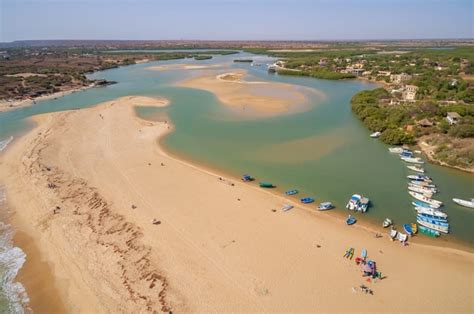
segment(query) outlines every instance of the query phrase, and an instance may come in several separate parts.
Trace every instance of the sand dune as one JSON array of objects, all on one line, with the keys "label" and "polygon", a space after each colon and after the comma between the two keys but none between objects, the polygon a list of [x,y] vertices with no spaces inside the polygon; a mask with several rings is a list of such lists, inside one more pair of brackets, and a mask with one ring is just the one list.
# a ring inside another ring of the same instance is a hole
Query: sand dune
[{"label": "sand dune", "polygon": [[[231,178],[220,180],[218,175],[169,156],[157,144],[157,139],[170,130],[166,123],[144,121],[135,117],[133,105],[166,105],[165,101],[139,97],[124,97],[92,108],[37,116],[38,126],[11,146],[0,158],[0,170],[9,195],[9,203],[16,211],[13,223],[22,232],[28,235],[38,249],[41,262],[29,261],[30,274],[41,263],[50,265],[55,289],[47,290],[44,299],[33,302],[33,308],[46,308],[50,298],[60,297],[67,312],[80,312],[217,311],[306,311],[414,311],[472,312],[474,254],[460,250],[414,244],[407,247],[389,241],[387,237],[375,238],[372,231],[359,226],[347,227],[341,219],[300,206],[286,213],[277,210],[288,200]],[[361,276],[360,267],[341,256],[350,245],[356,248],[356,256],[364,246],[386,279],[368,284]],[[374,290],[374,295],[365,295],[355,288],[364,283]],[[153,219],[159,220],[161,224],[152,224]]]}]

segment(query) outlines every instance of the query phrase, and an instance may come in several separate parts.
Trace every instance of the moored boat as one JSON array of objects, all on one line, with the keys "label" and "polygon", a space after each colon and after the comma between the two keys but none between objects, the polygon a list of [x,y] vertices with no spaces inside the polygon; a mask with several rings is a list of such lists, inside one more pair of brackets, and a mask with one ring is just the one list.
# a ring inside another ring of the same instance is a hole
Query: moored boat
[{"label": "moored boat", "polygon": [[294,195],[298,193],[298,190],[296,189],[292,189],[287,191],[284,193],[287,195]]},{"label": "moored boat", "polygon": [[386,228],[392,225],[393,223],[391,219],[387,218],[383,221],[383,227]]},{"label": "moored boat", "polygon": [[436,209],[435,208],[431,206],[431,205],[421,201],[414,201],[413,200],[412,205],[416,207],[420,207],[432,209]]},{"label": "moored boat", "polygon": [[433,195],[433,191],[429,190],[430,189],[425,189],[421,187],[417,186],[408,186],[408,190],[411,191],[419,193],[424,195],[429,198],[431,198]]},{"label": "moored boat", "polygon": [[405,231],[408,235],[412,235],[413,233],[413,232],[412,228],[410,224],[403,224],[403,227]]},{"label": "moored boat", "polygon": [[425,162],[420,159],[421,158],[415,157],[417,158],[409,157],[401,157],[402,160],[409,163],[419,164],[423,164]]},{"label": "moored boat", "polygon": [[304,197],[306,198],[302,198],[300,199],[301,203],[306,204],[314,202],[314,198],[308,197]]},{"label": "moored boat", "polygon": [[347,209],[352,210],[363,212],[366,212],[368,208],[370,201],[367,197],[364,197],[358,194],[354,194],[349,201],[346,206]]},{"label": "moored boat", "polygon": [[417,166],[411,165],[407,165],[407,168],[413,171],[420,173],[424,173],[426,171],[422,168]]},{"label": "moored boat", "polygon": [[254,179],[251,175],[247,174],[244,174],[241,179],[242,181],[247,182],[253,181]]},{"label": "moored boat", "polygon": [[416,234],[418,231],[418,227],[416,223],[411,223],[412,230],[413,234]]},{"label": "moored boat", "polygon": [[430,183],[432,181],[430,177],[423,175],[417,174],[415,175],[408,175],[407,178],[413,181],[422,181]]},{"label": "moored boat", "polygon": [[445,233],[449,233],[449,225],[447,224],[440,224],[432,222],[428,221],[430,220],[422,219],[421,217],[417,217],[417,223],[421,226],[419,227],[423,226],[436,231]]},{"label": "moored boat", "polygon": [[441,223],[448,224],[448,222],[447,217],[442,217],[436,216],[429,214],[422,213],[418,213],[418,215],[416,215],[426,220],[435,221],[432,223]]},{"label": "moored boat", "polygon": [[272,184],[273,183],[268,182],[260,182],[259,185],[261,188],[272,188],[277,187]]},{"label": "moored boat", "polygon": [[323,202],[318,205],[318,208],[320,211],[329,210],[335,207],[333,205],[331,202]]},{"label": "moored boat", "polygon": [[380,137],[382,133],[378,131],[376,132],[375,132],[371,134],[370,135],[371,138],[376,138]]},{"label": "moored boat", "polygon": [[401,147],[392,147],[388,148],[388,149],[390,153],[395,153],[399,154],[403,152],[404,149]]},{"label": "moored boat", "polygon": [[394,229],[391,229],[389,233],[389,235],[391,239],[395,239],[398,233],[399,232]]},{"label": "moored boat", "polygon": [[465,207],[474,208],[474,199],[471,199],[471,201],[467,201],[462,199],[454,198],[453,197],[453,202],[457,203],[457,204]]},{"label": "moored boat", "polygon": [[347,219],[346,218],[346,223],[347,225],[351,225],[355,224],[357,220],[356,219],[356,218],[350,215],[349,215]]},{"label": "moored boat", "polygon": [[430,206],[434,208],[438,208],[442,206],[442,202],[437,200],[431,199],[427,197],[422,194],[410,191],[409,190],[409,194],[414,198],[421,201],[426,203],[430,205]]},{"label": "moored boat", "polygon": [[419,227],[420,232],[426,235],[433,237],[438,237],[440,236],[440,232],[429,228],[421,225]]},{"label": "moored boat", "polygon": [[447,214],[441,211],[433,209],[433,208],[424,207],[416,206],[415,209],[416,210],[418,214],[423,214],[430,215],[434,217],[445,218],[445,220],[448,216]]},{"label": "moored boat", "polygon": [[401,157],[413,157],[413,153],[409,150],[405,149],[403,149],[401,153],[398,155]]},{"label": "moored boat", "polygon": [[436,184],[435,186],[434,184],[422,181],[411,180],[409,183],[409,184],[414,185],[416,185],[429,188],[436,188]]}]

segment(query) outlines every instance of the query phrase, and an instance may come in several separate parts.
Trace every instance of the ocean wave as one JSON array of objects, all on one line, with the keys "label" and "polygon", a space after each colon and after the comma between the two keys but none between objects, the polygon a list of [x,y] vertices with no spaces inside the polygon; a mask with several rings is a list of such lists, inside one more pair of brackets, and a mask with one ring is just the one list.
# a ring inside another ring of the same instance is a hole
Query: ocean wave
[{"label": "ocean wave", "polygon": [[[0,303],[0,311],[6,309],[8,313],[25,313],[25,309],[28,309],[29,298],[24,287],[21,283],[15,281],[18,272],[26,261],[26,254],[18,247],[13,246],[12,240],[14,232],[10,225],[0,222],[0,293],[2,301]],[[0,206],[5,200],[5,196],[4,189],[0,188]],[[5,302],[7,304],[1,304]]]},{"label": "ocean wave", "polygon": [[10,137],[4,140],[0,140],[0,152],[4,150],[13,139],[13,136],[10,136]]}]

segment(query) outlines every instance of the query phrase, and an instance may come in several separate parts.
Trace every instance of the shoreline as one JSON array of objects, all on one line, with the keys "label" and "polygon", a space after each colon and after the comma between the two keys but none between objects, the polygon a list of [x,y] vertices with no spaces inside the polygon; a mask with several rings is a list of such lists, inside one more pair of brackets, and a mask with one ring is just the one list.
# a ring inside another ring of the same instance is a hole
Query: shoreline
[{"label": "shoreline", "polygon": [[451,165],[444,162],[438,160],[433,157],[433,146],[429,145],[424,138],[420,138],[417,142],[416,145],[431,164],[449,168],[464,172],[473,174],[474,173],[474,169],[466,168],[458,166]]},{"label": "shoreline", "polygon": [[[107,224],[109,214],[122,215],[130,226],[138,226],[142,234],[141,241],[151,248],[149,262],[159,261],[159,274],[167,279],[165,299],[175,311],[261,310],[300,310],[317,308],[323,310],[380,310],[381,302],[399,310],[410,308],[449,306],[460,311],[468,305],[465,295],[466,279],[461,276],[472,262],[472,253],[439,247],[434,248],[416,245],[414,250],[374,237],[359,226],[352,228],[342,226],[330,215],[311,215],[309,210],[299,210],[300,205],[289,213],[271,212],[270,208],[278,208],[284,198],[237,181],[233,187],[222,182],[215,173],[167,155],[158,144],[172,129],[170,125],[140,119],[133,108],[113,105],[121,100],[114,100],[85,109],[40,115],[43,122],[7,150],[9,154],[22,153],[21,146],[28,140],[39,139],[38,146],[22,162],[35,164],[36,149],[41,162],[45,157],[52,170],[32,170],[39,175],[32,178],[41,182],[30,188],[41,189],[52,198],[63,189],[58,180],[58,191],[45,189],[42,177],[53,179],[66,169],[92,187],[97,187],[101,202],[111,202],[103,222]],[[106,282],[119,290],[120,285],[115,279],[89,275],[97,268],[108,271],[100,265],[111,258],[112,250],[98,250],[83,238],[87,229],[79,229],[78,237],[72,237],[81,224],[80,216],[74,216],[66,200],[57,216],[44,212],[49,206],[42,206],[16,212],[16,216],[28,217],[24,224],[32,236],[61,235],[43,243],[37,246],[54,264],[56,283],[68,288],[59,290],[67,308],[73,312],[92,308],[98,311],[110,311],[122,305],[122,310],[134,305],[129,295],[112,302],[106,289],[101,289]],[[372,287],[378,291],[368,299],[351,291],[351,287],[360,283],[360,273],[354,265],[341,258],[343,251],[349,244],[366,247],[389,278]],[[413,278],[414,290],[437,280],[446,280],[445,286],[458,292],[455,300],[444,298],[444,290],[429,291],[433,304],[418,304],[413,297],[410,302],[399,302],[407,293],[399,296],[392,294],[406,283],[406,278]],[[426,282],[417,281],[420,269],[437,270],[439,259],[447,271],[439,273],[440,278],[426,278]],[[13,200],[18,204],[25,190],[12,189]],[[95,289],[86,295],[77,294],[77,289],[83,285]],[[89,151],[90,147],[103,150],[101,159],[94,158]],[[342,302],[327,291],[338,290],[347,301]],[[106,261],[94,259],[93,252],[107,253]],[[164,222],[158,226],[149,223],[154,216]],[[133,211],[129,208],[131,201],[139,207]],[[97,222],[93,215],[91,223],[98,228]],[[295,266],[300,272],[287,272]],[[74,265],[66,263],[74,257]],[[84,267],[89,259],[92,267]],[[75,251],[76,242],[82,249]],[[319,243],[321,249],[315,249],[315,243]],[[314,294],[324,298],[315,300]],[[111,240],[120,237],[118,232]]]}]

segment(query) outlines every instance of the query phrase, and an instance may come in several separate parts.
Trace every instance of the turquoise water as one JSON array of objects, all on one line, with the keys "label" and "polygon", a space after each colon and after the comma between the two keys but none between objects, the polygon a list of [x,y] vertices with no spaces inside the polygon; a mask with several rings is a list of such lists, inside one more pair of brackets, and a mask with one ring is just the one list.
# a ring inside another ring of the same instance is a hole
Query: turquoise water
[{"label": "turquoise water", "polygon": [[[171,119],[177,129],[163,140],[167,149],[174,153],[237,176],[243,173],[250,173],[260,179],[273,182],[282,190],[296,188],[301,191],[301,196],[313,196],[318,201],[332,201],[337,207],[337,211],[345,212],[344,205],[353,193],[368,195],[373,205],[366,214],[357,215],[360,220],[372,221],[379,225],[385,217],[391,217],[398,225],[415,221],[415,213],[411,206],[405,178],[409,173],[397,156],[389,154],[386,145],[369,137],[369,133],[350,111],[349,99],[358,91],[376,86],[360,81],[329,81],[296,77],[285,77],[268,74],[265,67],[252,67],[248,64],[233,64],[232,59],[251,56],[265,62],[261,57],[242,53],[237,55],[216,56],[210,61],[178,60],[136,65],[94,73],[90,77],[118,81],[115,85],[78,92],[55,100],[44,101],[32,106],[0,114],[0,141],[18,135],[32,126],[24,119],[36,114],[85,107],[127,95],[163,96],[171,100],[171,106],[161,109],[141,108],[136,111],[145,118]],[[205,91],[174,86],[176,82],[202,72],[177,70],[169,71],[152,71],[145,69],[154,64],[192,63],[207,64],[226,63],[228,68],[219,71],[225,72],[232,68],[246,68],[254,78],[267,81],[277,81],[322,91],[327,95],[323,101],[308,92],[311,109],[305,112],[268,118],[250,119],[231,112],[221,105],[214,95]],[[449,215],[452,233],[438,241],[454,239],[474,245],[474,210],[460,207],[452,203],[451,197],[466,198],[474,197],[474,175],[433,165],[427,163],[425,167],[441,191],[436,197],[446,203],[445,210]]]}]

